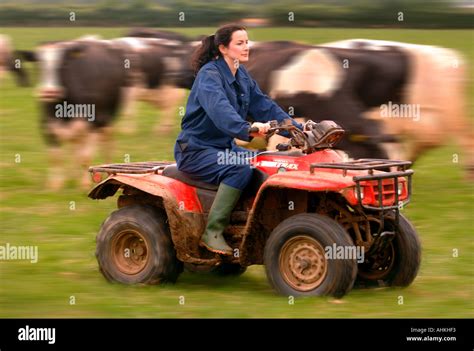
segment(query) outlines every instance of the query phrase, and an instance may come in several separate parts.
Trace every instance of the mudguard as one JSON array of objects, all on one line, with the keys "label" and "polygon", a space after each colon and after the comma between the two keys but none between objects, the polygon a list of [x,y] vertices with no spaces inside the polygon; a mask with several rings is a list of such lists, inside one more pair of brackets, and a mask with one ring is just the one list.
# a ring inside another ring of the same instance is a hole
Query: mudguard
[{"label": "mudguard", "polygon": [[180,210],[187,212],[202,213],[202,208],[196,192],[195,188],[180,181],[157,174],[120,174],[112,175],[100,183],[91,190],[88,196],[93,199],[102,199],[114,195],[121,186],[126,185],[140,190],[151,195],[160,197],[163,199],[165,206],[172,206]]},{"label": "mudguard", "polygon": [[191,248],[197,250],[200,237],[204,229],[205,223],[203,211],[195,188],[180,181],[157,174],[146,173],[148,174],[118,174],[110,176],[92,189],[88,196],[94,199],[103,199],[107,197],[112,196],[122,187],[127,186],[140,190],[148,194],[161,198],[167,216],[171,236],[177,252],[177,256],[180,261],[198,263],[207,261],[193,258],[189,254],[197,255]]},{"label": "mudguard", "polygon": [[[266,220],[263,209],[269,191],[278,191],[278,189],[288,189],[301,190],[305,192],[333,192],[341,194],[347,198],[347,194],[352,194],[354,191],[347,191],[353,188],[355,184],[351,176],[343,176],[332,171],[324,171],[311,174],[307,171],[290,171],[271,175],[262,185],[258,192],[249,214],[243,236],[243,240],[240,249],[240,261],[241,265],[246,266],[253,264],[262,264],[264,247],[259,244],[266,241],[260,237],[270,235],[269,231],[262,222]],[[274,228],[274,225],[269,226]]]}]

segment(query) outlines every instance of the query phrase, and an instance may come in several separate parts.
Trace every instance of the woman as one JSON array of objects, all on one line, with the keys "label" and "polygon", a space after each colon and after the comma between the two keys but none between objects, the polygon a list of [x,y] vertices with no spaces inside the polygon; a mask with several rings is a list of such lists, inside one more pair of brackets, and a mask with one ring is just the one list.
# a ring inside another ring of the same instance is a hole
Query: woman
[{"label": "woman", "polygon": [[[248,142],[255,136],[249,133],[250,127],[257,127],[260,135],[264,135],[270,127],[267,122],[271,120],[282,121],[291,117],[261,91],[257,84],[240,63],[247,62],[249,58],[248,36],[245,27],[231,24],[219,28],[215,34],[203,39],[202,44],[195,52],[192,59],[193,67],[197,75],[189,96],[184,117],[181,124],[182,130],[178,137],[175,147],[175,157],[178,169],[188,174],[192,178],[212,184],[220,184],[209,214],[206,228],[201,238],[200,245],[213,252],[225,255],[232,255],[232,249],[225,241],[223,233],[230,220],[230,215],[242,192],[251,179],[253,171],[249,164],[232,164],[220,162],[223,152],[240,152],[234,141],[234,137]],[[251,125],[246,120],[248,114],[256,121]],[[292,122],[300,128],[298,123]]]}]

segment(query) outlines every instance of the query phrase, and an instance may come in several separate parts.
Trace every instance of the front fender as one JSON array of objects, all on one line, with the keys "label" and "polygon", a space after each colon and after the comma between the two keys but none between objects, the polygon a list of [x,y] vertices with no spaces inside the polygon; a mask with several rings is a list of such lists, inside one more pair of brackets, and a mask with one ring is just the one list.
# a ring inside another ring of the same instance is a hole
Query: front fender
[{"label": "front fender", "polygon": [[[343,176],[339,173],[335,173],[331,171],[316,172],[312,174],[308,171],[290,171],[292,172],[277,173],[267,178],[260,188],[250,211],[244,231],[240,258],[242,265],[259,264],[263,263],[263,254],[265,243],[272,230],[286,215],[291,216],[291,211],[287,211],[281,218],[278,216],[272,217],[273,213],[269,213],[268,208],[264,208],[267,200],[274,196],[278,199],[277,195],[279,191],[295,191],[295,199],[301,199],[296,201],[305,201],[303,198],[299,198],[298,194],[309,192],[327,192],[338,193],[345,196],[348,189],[355,186],[352,175]],[[305,211],[306,201],[303,208],[295,204],[295,214],[298,208]],[[276,207],[278,212],[278,203],[270,205]]]},{"label": "front fender", "polygon": [[266,191],[273,188],[292,189],[310,192],[336,192],[341,194],[347,198],[347,189],[355,186],[352,176],[348,173],[345,177],[341,173],[337,173],[330,171],[316,172],[312,174],[308,171],[294,171],[275,174],[271,176],[263,183],[258,192],[248,217],[245,233],[247,236],[252,230],[252,228],[261,206],[263,196]]},{"label": "front fender", "polygon": [[315,172],[313,175],[308,171],[292,171],[290,172],[278,173],[271,176],[267,179],[260,189],[257,198],[266,188],[271,187],[290,188],[309,191],[324,191],[339,192],[346,188],[356,186],[350,174],[343,176],[340,172],[336,173],[332,171]]}]

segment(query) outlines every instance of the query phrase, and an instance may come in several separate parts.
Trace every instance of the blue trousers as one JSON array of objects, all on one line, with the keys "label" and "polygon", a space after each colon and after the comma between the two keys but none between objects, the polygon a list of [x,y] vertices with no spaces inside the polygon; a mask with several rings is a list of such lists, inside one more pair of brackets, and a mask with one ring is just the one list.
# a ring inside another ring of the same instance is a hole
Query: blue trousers
[{"label": "blue trousers", "polygon": [[208,183],[217,185],[222,182],[227,185],[240,190],[244,190],[252,178],[253,170],[249,163],[245,162],[246,157],[250,157],[256,154],[248,150],[235,146],[231,149],[224,149],[209,148],[197,150],[191,150],[185,149],[183,152],[177,142],[174,151],[177,166],[179,170],[188,174],[191,178]]}]

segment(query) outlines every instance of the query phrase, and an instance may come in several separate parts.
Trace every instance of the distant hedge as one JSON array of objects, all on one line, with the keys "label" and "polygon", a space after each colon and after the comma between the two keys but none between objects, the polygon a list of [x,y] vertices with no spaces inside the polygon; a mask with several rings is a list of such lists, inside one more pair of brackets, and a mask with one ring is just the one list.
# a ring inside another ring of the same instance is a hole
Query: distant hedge
[{"label": "distant hedge", "polygon": [[0,5],[0,26],[62,26],[71,24],[70,17],[75,16],[75,23],[81,26],[139,26],[162,27],[191,26],[213,26],[226,22],[247,18],[266,18],[270,25],[322,26],[327,27],[375,27],[379,26],[390,27],[419,28],[472,28],[474,21],[474,11],[470,9],[451,8],[438,3],[422,6],[416,3],[384,2],[368,5],[364,2],[356,2],[352,5],[304,4],[276,4],[212,3],[189,3],[185,1],[172,2],[167,7],[134,1],[130,4],[120,3],[116,5],[107,1],[100,5],[83,4],[79,5],[42,5],[37,3],[28,5],[10,4]]},{"label": "distant hedge", "polygon": [[33,5],[29,6],[7,5],[0,6],[0,26],[60,26],[71,23],[71,16],[75,17],[75,23],[81,26],[149,26],[153,27],[200,26],[214,25],[223,22],[234,21],[251,16],[251,11],[242,7],[225,4],[214,6],[199,4],[184,6],[161,7],[151,6],[138,7],[125,5],[114,7],[73,6],[62,4],[57,6],[47,5]]},{"label": "distant hedge", "polygon": [[[472,28],[474,23],[474,11],[471,9],[454,8],[434,3],[429,6],[420,6],[419,4],[382,2],[377,4],[367,5],[338,6],[318,5],[302,5],[295,7],[294,14],[294,21],[302,26],[313,26],[330,27],[334,26],[345,27],[353,26],[358,27],[375,27],[379,26],[388,27],[419,28]],[[288,18],[289,14],[288,7],[280,5],[281,6],[274,6],[268,9],[268,16],[275,25],[284,25],[289,23]]]}]

